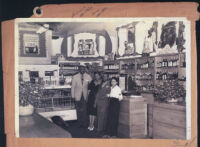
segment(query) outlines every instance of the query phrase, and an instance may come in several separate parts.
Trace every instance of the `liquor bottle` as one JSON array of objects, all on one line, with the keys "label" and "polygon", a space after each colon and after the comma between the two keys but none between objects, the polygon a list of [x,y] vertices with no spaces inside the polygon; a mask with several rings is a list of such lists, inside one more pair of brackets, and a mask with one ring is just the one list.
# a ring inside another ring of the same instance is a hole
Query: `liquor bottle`
[{"label": "liquor bottle", "polygon": [[162,65],[163,68],[165,66],[165,62],[163,58]]},{"label": "liquor bottle", "polygon": [[169,61],[168,62],[168,67],[172,67],[172,60],[171,60]]},{"label": "liquor bottle", "polygon": [[163,76],[163,80],[166,80],[167,78],[167,73],[164,73]]},{"label": "liquor bottle", "polygon": [[166,58],[164,63],[165,67],[168,67],[168,60]]}]

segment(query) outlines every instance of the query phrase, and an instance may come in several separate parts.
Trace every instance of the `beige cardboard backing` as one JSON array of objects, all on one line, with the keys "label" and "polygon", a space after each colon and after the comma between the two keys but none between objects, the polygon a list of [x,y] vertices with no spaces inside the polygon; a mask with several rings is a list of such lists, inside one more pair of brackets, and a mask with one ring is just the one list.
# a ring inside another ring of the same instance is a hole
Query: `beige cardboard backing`
[{"label": "beige cardboard backing", "polygon": [[[62,146],[83,147],[120,147],[124,146],[129,147],[145,147],[143,146],[152,147],[174,147],[180,145],[184,145],[192,147],[197,146],[197,62],[195,28],[195,22],[198,18],[199,14],[197,12],[198,3],[175,3],[169,2],[171,3],[130,3],[96,4],[76,4],[54,5],[46,5],[41,7],[43,12],[41,18],[45,18],[80,17],[187,17],[187,19],[191,21],[191,63],[192,61],[191,70],[191,77],[192,88],[191,92],[192,108],[191,107],[192,117],[191,123],[192,127],[192,139],[188,141],[184,141],[147,139],[146,140],[140,139],[79,139],[71,138],[73,139],[57,138],[39,138],[26,139],[20,138],[15,138],[14,127],[14,85],[15,87],[14,78],[14,20],[7,21],[2,23],[2,42],[3,48],[2,52],[3,56],[3,65],[4,87],[4,95],[5,117],[5,131],[7,135],[7,147],[64,147]],[[83,9],[87,8],[91,7],[89,11],[84,11]],[[32,18],[38,17],[33,15]],[[98,13],[94,13],[94,12],[98,10]]]}]

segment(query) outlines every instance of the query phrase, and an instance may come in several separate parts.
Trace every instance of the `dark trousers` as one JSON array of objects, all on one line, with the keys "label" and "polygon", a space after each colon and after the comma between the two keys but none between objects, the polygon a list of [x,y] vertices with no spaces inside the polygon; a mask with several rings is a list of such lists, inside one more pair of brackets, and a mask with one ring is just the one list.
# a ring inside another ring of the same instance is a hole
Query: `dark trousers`
[{"label": "dark trousers", "polygon": [[88,124],[88,120],[87,109],[87,105],[85,100],[83,96],[83,94],[80,101],[75,101],[75,105],[77,113],[77,117],[79,124],[79,125],[84,126],[86,127]]},{"label": "dark trousers", "polygon": [[113,136],[117,136],[117,132],[118,126],[119,116],[120,104],[118,99],[116,98],[109,98],[108,114],[107,119],[106,134]]}]

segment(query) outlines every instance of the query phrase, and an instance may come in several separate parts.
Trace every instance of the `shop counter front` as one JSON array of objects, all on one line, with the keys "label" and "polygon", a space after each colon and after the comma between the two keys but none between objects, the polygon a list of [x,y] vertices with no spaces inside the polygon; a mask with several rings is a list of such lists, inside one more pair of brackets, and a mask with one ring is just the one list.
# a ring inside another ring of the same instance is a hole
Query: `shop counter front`
[{"label": "shop counter front", "polygon": [[124,98],[120,103],[119,126],[118,124],[118,136],[124,138],[146,138],[147,136],[147,107],[146,100],[141,96],[131,95],[133,96],[124,96]]},{"label": "shop counter front", "polygon": [[186,139],[186,109],[185,105],[179,104],[167,103],[163,103],[155,102],[153,105],[153,138],[174,139]]},{"label": "shop counter front", "polygon": [[65,130],[53,123],[48,120],[40,115],[36,113],[33,114],[29,116],[20,116],[19,119],[19,133],[20,137],[25,138],[39,138],[37,137],[46,138],[70,138],[72,137],[70,133],[69,132]]}]

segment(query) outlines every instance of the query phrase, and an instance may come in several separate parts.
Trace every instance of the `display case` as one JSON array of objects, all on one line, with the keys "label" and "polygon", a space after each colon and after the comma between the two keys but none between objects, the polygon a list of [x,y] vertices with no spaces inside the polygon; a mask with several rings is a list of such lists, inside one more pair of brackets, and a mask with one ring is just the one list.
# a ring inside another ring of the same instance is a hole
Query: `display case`
[{"label": "display case", "polygon": [[43,97],[37,99],[37,104],[35,104],[37,113],[38,112],[48,112],[52,111],[65,110],[74,109],[74,101],[71,97],[71,89],[67,87],[55,86],[57,87],[51,86],[47,86],[49,87],[44,87]]}]

